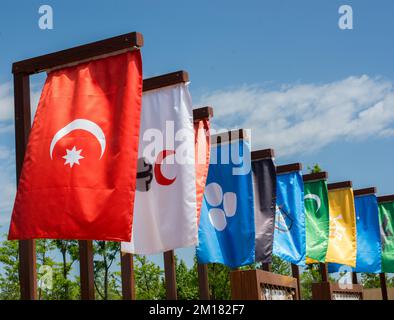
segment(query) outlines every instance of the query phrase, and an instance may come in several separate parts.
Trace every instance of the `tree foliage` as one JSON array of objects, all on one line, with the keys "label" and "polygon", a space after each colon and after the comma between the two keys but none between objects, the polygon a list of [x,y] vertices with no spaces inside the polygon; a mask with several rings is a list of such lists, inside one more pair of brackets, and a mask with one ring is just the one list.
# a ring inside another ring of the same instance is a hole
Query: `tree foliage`
[{"label": "tree foliage", "polygon": [[8,241],[6,240],[1,243],[0,250],[0,262],[2,271],[0,274],[0,300],[11,300],[20,299],[19,280],[18,270],[19,270],[18,243],[17,241]]},{"label": "tree foliage", "polygon": [[[77,264],[79,257],[78,241],[58,240],[37,240],[36,244],[37,258],[38,297],[43,300],[55,300],[80,299],[80,287]],[[94,262],[96,299],[121,299],[121,275],[119,269],[120,262],[119,243],[98,241],[94,245]],[[134,273],[137,299],[157,300],[166,298],[164,271],[161,267],[146,257],[134,255]],[[18,241],[3,241],[0,246],[0,299],[14,300],[20,298],[18,270]],[[188,267],[184,261],[175,257],[178,299],[182,300],[199,299],[198,265],[196,257],[192,266]],[[216,300],[231,299],[230,268],[220,264],[208,264],[209,287],[211,299]],[[307,265],[301,272],[301,291],[303,299],[311,299],[311,283],[321,281],[318,265]],[[276,256],[273,256],[272,266],[272,272],[283,275],[291,275],[290,264]],[[361,280],[365,288],[376,288],[380,287],[379,275],[369,274],[361,274]],[[259,268],[258,263],[240,268],[242,270]],[[388,277],[386,284],[390,287],[394,285],[394,277]],[[47,279],[51,279],[51,286],[47,286]],[[50,270],[50,277],[46,278],[48,270]],[[50,267],[41,269],[41,266]]]},{"label": "tree foliage", "polygon": [[105,300],[114,299],[121,299],[121,289],[117,280],[118,274],[111,272],[111,268],[116,260],[119,256],[120,248],[120,242],[94,241],[94,281],[96,292],[96,296],[101,299]]},{"label": "tree foliage", "polygon": [[165,291],[162,279],[163,275],[163,271],[159,266],[152,262],[148,260],[146,256],[140,256],[136,255],[134,258],[134,272],[136,287],[136,298],[139,300],[157,300],[165,298]]}]

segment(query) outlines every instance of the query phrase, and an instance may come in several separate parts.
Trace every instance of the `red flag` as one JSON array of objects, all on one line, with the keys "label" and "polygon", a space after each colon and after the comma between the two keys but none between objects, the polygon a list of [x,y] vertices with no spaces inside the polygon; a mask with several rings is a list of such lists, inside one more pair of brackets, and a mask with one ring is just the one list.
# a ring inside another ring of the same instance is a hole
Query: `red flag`
[{"label": "red flag", "polygon": [[210,159],[210,134],[209,136],[210,124],[209,119],[205,119],[194,122],[195,138],[195,155],[196,163],[195,161],[196,173],[196,190],[197,216],[197,220],[199,223],[201,207],[207,178]]},{"label": "red flag", "polygon": [[136,177],[142,90],[142,66],[140,52],[137,50],[50,72],[44,86],[29,139],[13,211],[9,234],[9,240],[33,238],[130,241]]}]

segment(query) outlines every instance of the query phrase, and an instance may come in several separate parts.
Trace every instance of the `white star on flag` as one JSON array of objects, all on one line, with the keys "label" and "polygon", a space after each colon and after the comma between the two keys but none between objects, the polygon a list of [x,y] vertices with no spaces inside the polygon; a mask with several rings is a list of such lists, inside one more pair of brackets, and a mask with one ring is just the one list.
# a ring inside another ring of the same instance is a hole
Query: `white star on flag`
[{"label": "white star on flag", "polygon": [[70,150],[66,149],[67,154],[62,158],[66,159],[66,160],[64,164],[65,165],[69,164],[71,168],[72,168],[74,164],[76,164],[80,165],[79,160],[84,158],[84,157],[80,155],[82,149],[77,151],[75,146]]}]

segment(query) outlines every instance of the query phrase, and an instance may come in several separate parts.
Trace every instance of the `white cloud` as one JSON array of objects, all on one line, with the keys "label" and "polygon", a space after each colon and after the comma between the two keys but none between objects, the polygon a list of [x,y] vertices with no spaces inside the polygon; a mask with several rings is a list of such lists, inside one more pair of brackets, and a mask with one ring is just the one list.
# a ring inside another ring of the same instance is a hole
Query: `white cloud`
[{"label": "white cloud", "polygon": [[[10,82],[6,82],[1,84],[0,85],[0,133],[1,131],[1,122],[8,122],[14,119],[14,107],[13,88]],[[34,115],[36,109],[38,104],[41,93],[42,87],[42,83],[33,84],[30,97],[31,101],[32,115]]]},{"label": "white cloud", "polygon": [[14,128],[13,124],[2,124],[0,121],[0,134],[7,133],[5,134],[10,133],[12,133],[14,129]]},{"label": "white cloud", "polygon": [[12,150],[4,146],[0,146],[0,225],[3,226],[8,224],[10,220],[12,208],[16,191],[15,176],[14,155]]},{"label": "white cloud", "polygon": [[0,146],[0,161],[6,161],[8,162],[11,158],[12,154],[11,150],[2,146]]},{"label": "white cloud", "polygon": [[0,121],[5,121],[9,120],[13,118],[13,97],[11,84],[9,82],[5,82],[7,83],[0,84]]},{"label": "white cloud", "polygon": [[14,182],[9,178],[7,178],[7,180],[3,182],[3,178],[1,173],[0,175],[0,179],[2,179],[2,183],[1,188],[2,192],[0,195],[0,225],[3,226],[9,223],[11,218],[12,207],[13,205],[16,192],[16,187]]},{"label": "white cloud", "polygon": [[275,90],[268,89],[264,86],[244,86],[233,89],[217,91],[203,95],[201,99],[202,104],[214,106],[214,115],[213,122],[215,127],[226,128],[252,128],[252,141],[254,149],[273,147],[281,155],[288,155],[318,150],[330,143],[343,139],[361,139],[371,136],[378,136],[385,137],[394,135],[394,91],[392,82],[378,78],[372,78],[364,75],[359,77],[349,77],[343,80],[325,84],[301,84],[287,85]]}]

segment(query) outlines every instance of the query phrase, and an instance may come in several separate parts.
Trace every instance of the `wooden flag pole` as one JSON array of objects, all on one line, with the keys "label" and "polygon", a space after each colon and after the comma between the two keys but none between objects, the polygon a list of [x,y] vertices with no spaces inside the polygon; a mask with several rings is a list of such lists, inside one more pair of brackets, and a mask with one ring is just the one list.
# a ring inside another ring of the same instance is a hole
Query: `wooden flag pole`
[{"label": "wooden flag pole", "polygon": [[176,276],[176,272],[175,257],[174,250],[172,250],[164,252],[164,262],[165,278],[166,292],[166,296],[167,300],[177,300],[177,293]]},{"label": "wooden flag pole", "polygon": [[[297,172],[302,171],[302,164],[300,163],[294,163],[292,164],[282,165],[276,167],[276,171],[277,175],[284,174],[292,172]],[[296,264],[291,264],[292,276],[296,279],[297,283],[298,293],[298,299],[300,300],[302,299],[301,292],[301,285],[299,268]]]},{"label": "wooden flag pole", "polygon": [[382,300],[388,300],[388,295],[387,284],[386,277],[385,273],[381,273],[379,274],[380,280],[381,290],[382,296]]},{"label": "wooden flag pole", "polygon": [[358,283],[357,273],[356,272],[352,272],[352,283],[354,284],[358,284]]},{"label": "wooden flag pole", "polygon": [[93,240],[80,240],[79,243],[80,268],[80,283],[81,287],[80,291],[82,300],[94,300],[95,298],[94,278],[93,245]]},{"label": "wooden flag pole", "polygon": [[262,270],[269,272],[272,272],[272,267],[271,263],[262,263]]},{"label": "wooden flag pole", "polygon": [[291,264],[292,276],[294,278],[297,280],[298,294],[299,300],[303,299],[302,298],[301,291],[301,284],[300,277],[299,266],[295,264]]},{"label": "wooden flag pole", "polygon": [[321,282],[329,282],[329,278],[327,264],[325,263],[319,263],[319,267],[321,278]]},{"label": "wooden flag pole", "polygon": [[[30,91],[29,79],[30,75],[67,65],[77,64],[81,62],[99,58],[106,55],[120,53],[135,48],[139,48],[143,46],[143,35],[137,32],[133,32],[108,39],[37,57],[13,63],[12,70],[14,77],[15,130],[16,144],[16,165],[17,181],[19,182],[31,124]],[[34,240],[23,240],[19,242],[19,272],[21,299],[28,300],[32,300],[37,299],[36,253]]]},{"label": "wooden flag pole", "polygon": [[199,289],[199,294],[200,300],[210,300],[209,284],[208,269],[208,265],[206,264],[198,264],[198,269]]},{"label": "wooden flag pole", "polygon": [[135,285],[134,270],[134,266],[133,255],[129,253],[125,253],[121,252],[121,272],[122,292],[122,296],[123,300],[135,300],[136,298]]},{"label": "wooden flag pole", "polygon": [[[388,293],[386,277],[385,273],[379,273],[380,281],[382,297],[383,300],[388,300]],[[389,195],[385,196],[382,196],[378,197],[378,202],[379,204],[387,202],[394,202],[394,195]]]},{"label": "wooden flag pole", "polygon": [[[15,126],[16,168],[17,184],[19,184],[19,180],[22,170],[23,162],[31,126],[30,88],[29,75],[24,73],[14,74],[14,101],[15,107],[14,111],[15,117]],[[19,253],[19,272],[20,292],[22,300],[33,300],[37,299],[37,286],[36,263],[36,259],[35,240],[21,240],[18,247]]]}]

